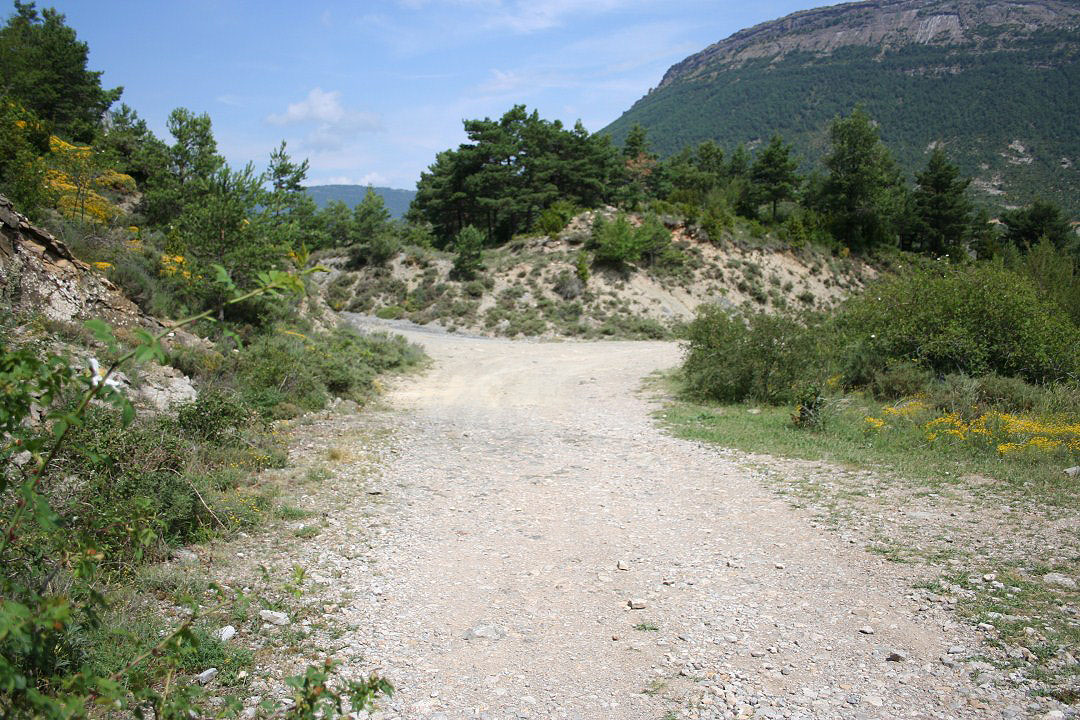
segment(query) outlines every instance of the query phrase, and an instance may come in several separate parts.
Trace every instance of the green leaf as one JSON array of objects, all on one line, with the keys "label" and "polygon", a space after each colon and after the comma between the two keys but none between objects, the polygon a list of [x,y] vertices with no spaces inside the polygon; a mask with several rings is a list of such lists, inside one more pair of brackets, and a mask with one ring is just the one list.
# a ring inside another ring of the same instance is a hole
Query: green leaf
[{"label": "green leaf", "polygon": [[221,264],[212,264],[215,274],[215,280],[229,291],[235,292],[237,288],[228,271]]},{"label": "green leaf", "polygon": [[222,328],[222,332],[224,336],[230,338],[236,343],[237,349],[243,349],[243,343],[239,335],[233,331],[227,328]]},{"label": "green leaf", "polygon": [[99,318],[94,318],[84,322],[84,327],[99,341],[106,345],[109,349],[114,350],[117,348],[118,344],[111,327]]},{"label": "green leaf", "polygon": [[135,419],[135,411],[134,407],[126,397],[121,396],[122,400],[121,408],[122,420],[122,424],[125,428]]}]

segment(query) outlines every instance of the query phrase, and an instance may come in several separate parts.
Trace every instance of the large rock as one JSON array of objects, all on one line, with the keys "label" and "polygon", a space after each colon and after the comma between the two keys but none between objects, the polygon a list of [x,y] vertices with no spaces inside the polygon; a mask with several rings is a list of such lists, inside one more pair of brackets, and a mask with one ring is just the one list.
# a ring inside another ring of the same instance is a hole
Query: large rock
[{"label": "large rock", "polygon": [[[76,258],[65,244],[18,213],[7,198],[0,196],[0,303],[18,314],[38,313],[53,321],[78,324],[92,318],[99,318],[116,328],[142,328],[156,334],[168,328],[164,323],[144,313],[111,282],[88,264]],[[157,411],[166,411],[176,404],[195,401],[197,393],[189,378],[174,368],[147,363],[137,369],[140,382],[131,384],[123,373],[117,373],[114,378],[133,402]],[[167,347],[173,344],[211,348],[211,343],[181,330],[173,330],[162,342]]]},{"label": "large rock", "polygon": [[117,327],[144,326],[146,316],[109,281],[95,272],[92,267],[74,257],[66,245],[44,230],[33,225],[23,216],[15,211],[11,202],[0,195],[0,294],[14,311],[40,312],[49,319],[68,322],[98,317]]}]

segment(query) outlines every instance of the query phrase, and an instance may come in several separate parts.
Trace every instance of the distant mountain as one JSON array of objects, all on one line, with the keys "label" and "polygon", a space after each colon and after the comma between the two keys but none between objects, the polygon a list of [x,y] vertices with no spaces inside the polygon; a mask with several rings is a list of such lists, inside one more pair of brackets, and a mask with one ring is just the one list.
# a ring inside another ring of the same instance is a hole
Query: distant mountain
[{"label": "distant mountain", "polygon": [[[306,188],[320,208],[333,201],[340,201],[352,208],[363,200],[368,186],[360,185],[315,185]],[[374,191],[382,197],[387,208],[395,219],[403,216],[416,194],[414,190],[410,190],[381,187],[373,187]]]},{"label": "distant mountain", "polygon": [[1074,0],[871,0],[804,11],[736,33],[671,67],[658,85],[604,130],[620,143],[636,122],[647,128],[653,148],[665,155],[710,138],[728,147],[767,141],[774,132],[784,135],[810,164],[822,157],[828,121],[859,103],[879,122],[883,138],[909,172],[922,168],[931,148],[940,143],[970,177],[985,200],[1020,205],[1041,194],[1080,214],[1080,4]]}]

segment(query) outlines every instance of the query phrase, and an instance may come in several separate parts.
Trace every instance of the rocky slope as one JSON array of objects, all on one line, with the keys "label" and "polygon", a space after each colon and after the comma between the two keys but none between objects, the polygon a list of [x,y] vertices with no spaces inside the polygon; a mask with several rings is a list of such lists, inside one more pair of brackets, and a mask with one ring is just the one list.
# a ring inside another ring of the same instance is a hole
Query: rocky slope
[{"label": "rocky slope", "polygon": [[1080,212],[1080,126],[1075,122],[1080,106],[1075,90],[1080,84],[1080,5],[1062,0],[872,0],[804,11],[741,31],[671,67],[657,86],[606,129],[619,142],[636,122],[647,128],[654,148],[666,154],[711,138],[730,148],[741,142],[752,146],[778,132],[794,144],[810,168],[826,150],[826,128],[830,120],[861,102],[880,124],[882,136],[910,173],[922,168],[930,149],[939,142],[971,177],[987,204],[1019,205],[1038,195],[1052,198],[1074,212]]},{"label": "rocky slope", "polygon": [[[85,364],[95,361],[93,343],[82,329],[82,322],[95,318],[103,320],[114,328],[121,340],[130,329],[143,328],[157,334],[168,326],[144,313],[113,284],[92,266],[76,258],[64,243],[17,212],[7,198],[0,196],[0,308],[18,318],[40,318],[40,323],[22,323],[18,331],[24,333],[39,332],[39,326],[54,349],[72,355]],[[147,363],[114,376],[135,403],[159,411],[166,411],[176,403],[193,401],[197,395],[190,379],[172,367]],[[205,341],[181,330],[176,330],[163,342],[167,345],[206,346]]]},{"label": "rocky slope", "polygon": [[410,247],[382,267],[350,268],[345,257],[321,258],[333,271],[318,278],[330,308],[392,319],[405,319],[469,333],[511,337],[517,336],[654,339],[668,336],[676,325],[691,320],[698,306],[708,302],[733,307],[745,304],[768,311],[795,308],[828,308],[859,287],[876,272],[859,260],[835,257],[809,247],[794,253],[769,236],[751,237],[746,228],[735,228],[713,243],[698,228],[671,221],[672,244],[682,259],[679,265],[668,267],[593,268],[584,283],[578,274],[578,260],[597,212],[615,215],[611,209],[581,214],[558,235],[521,238],[503,248],[485,251],[485,268],[474,281],[462,282],[452,278],[452,254]]}]

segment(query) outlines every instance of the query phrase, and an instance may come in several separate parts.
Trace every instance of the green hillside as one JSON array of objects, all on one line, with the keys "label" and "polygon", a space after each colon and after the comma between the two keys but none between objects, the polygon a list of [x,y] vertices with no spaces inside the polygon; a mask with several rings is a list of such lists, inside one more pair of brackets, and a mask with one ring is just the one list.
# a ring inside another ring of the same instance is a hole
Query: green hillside
[{"label": "green hillside", "polygon": [[[309,186],[305,188],[320,208],[334,201],[343,202],[351,208],[360,203],[363,199],[368,186],[360,185],[339,185],[321,185]],[[381,187],[373,187],[374,191],[381,196],[388,210],[394,218],[401,218],[408,209],[415,195],[415,191],[411,190]]]},{"label": "green hillside", "polygon": [[619,143],[635,123],[646,127],[653,149],[665,155],[710,138],[729,148],[743,142],[752,146],[778,132],[793,143],[809,168],[819,159],[824,149],[826,124],[859,103],[880,123],[882,136],[909,173],[923,166],[933,143],[942,143],[964,172],[976,178],[975,187],[984,200],[1012,206],[1028,202],[1037,195],[1051,198],[1076,215],[1080,209],[1080,28],[1055,27],[1022,34],[1008,33],[1008,26],[983,27],[978,38],[958,44],[904,44],[885,51],[882,46],[846,45],[826,53],[795,49],[780,56],[763,55],[732,62],[729,58],[708,57],[673,68],[657,90],[651,91],[605,130]]}]

